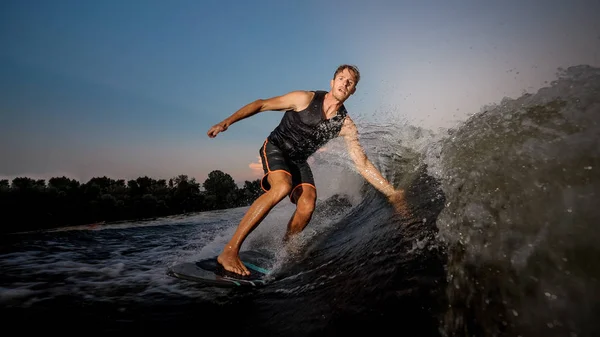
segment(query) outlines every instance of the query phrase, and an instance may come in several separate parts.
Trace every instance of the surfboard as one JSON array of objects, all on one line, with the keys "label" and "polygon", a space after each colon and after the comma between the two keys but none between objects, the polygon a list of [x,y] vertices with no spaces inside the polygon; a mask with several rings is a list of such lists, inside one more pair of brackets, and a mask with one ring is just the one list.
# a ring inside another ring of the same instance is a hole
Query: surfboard
[{"label": "surfboard", "polygon": [[185,280],[192,281],[208,286],[227,287],[257,287],[266,285],[268,283],[267,276],[270,272],[268,268],[273,257],[264,252],[256,251],[244,251],[240,253],[240,258],[251,274],[247,276],[240,275],[224,270],[222,266],[217,262],[217,256],[194,262],[186,262],[174,265],[168,269],[167,274],[170,276]]}]

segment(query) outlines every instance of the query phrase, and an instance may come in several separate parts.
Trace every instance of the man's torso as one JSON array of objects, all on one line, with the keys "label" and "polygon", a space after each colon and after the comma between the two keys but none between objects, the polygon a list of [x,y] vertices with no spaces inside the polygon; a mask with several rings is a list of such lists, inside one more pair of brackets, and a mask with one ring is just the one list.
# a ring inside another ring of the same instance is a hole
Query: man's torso
[{"label": "man's torso", "polygon": [[294,160],[305,160],[317,150],[324,145],[330,140],[338,136],[347,113],[346,108],[342,105],[333,118],[326,119],[323,109],[323,103],[326,91],[315,91],[314,96],[307,108],[301,111],[286,111],[279,125],[271,133],[268,138],[270,142],[277,146],[289,157]]}]

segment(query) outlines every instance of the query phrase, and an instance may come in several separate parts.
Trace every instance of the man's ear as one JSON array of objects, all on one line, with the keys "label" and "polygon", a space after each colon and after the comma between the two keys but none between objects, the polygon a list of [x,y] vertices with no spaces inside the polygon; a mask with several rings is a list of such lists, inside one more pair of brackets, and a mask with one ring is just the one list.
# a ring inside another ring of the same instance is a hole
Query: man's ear
[{"label": "man's ear", "polygon": [[356,85],[352,90],[350,94],[351,94],[351,95],[355,93],[356,89]]},{"label": "man's ear", "polygon": [[332,78],[330,81],[330,88],[333,89],[334,80]]}]

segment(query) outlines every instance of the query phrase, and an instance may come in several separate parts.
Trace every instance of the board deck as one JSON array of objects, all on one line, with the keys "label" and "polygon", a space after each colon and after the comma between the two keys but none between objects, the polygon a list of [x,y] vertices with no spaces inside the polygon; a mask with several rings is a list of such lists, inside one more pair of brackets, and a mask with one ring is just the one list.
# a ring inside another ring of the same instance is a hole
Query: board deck
[{"label": "board deck", "polygon": [[246,276],[242,276],[226,271],[222,267],[217,261],[217,256],[194,262],[186,262],[175,265],[169,268],[167,274],[174,277],[207,285],[222,287],[239,287],[244,286],[257,287],[267,284],[267,276],[270,272],[268,268],[273,257],[265,253],[256,251],[244,251],[240,253],[240,258],[252,274]]}]

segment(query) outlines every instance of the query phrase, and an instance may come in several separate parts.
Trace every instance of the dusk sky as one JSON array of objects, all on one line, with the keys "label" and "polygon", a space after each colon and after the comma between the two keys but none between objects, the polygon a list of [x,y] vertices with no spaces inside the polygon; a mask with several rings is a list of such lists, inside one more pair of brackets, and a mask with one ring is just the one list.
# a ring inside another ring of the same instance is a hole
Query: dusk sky
[{"label": "dusk sky", "polygon": [[405,123],[436,130],[449,127],[479,111],[483,105],[499,102],[505,96],[517,98],[525,91],[532,93],[556,78],[557,68],[583,64],[600,66],[600,1],[353,1],[293,1],[63,0],[4,0],[0,4],[0,180],[23,176],[39,179],[64,176],[83,182],[101,175],[116,179],[134,179],[142,175],[165,180],[183,173],[203,183],[210,171],[221,170],[233,176],[238,183],[263,176],[258,164],[258,148],[282,117],[282,112],[265,112],[240,122],[211,140],[206,134],[208,129],[251,101],[297,90],[329,89],[329,82],[338,64],[356,64],[362,72],[357,91],[345,104],[359,126],[361,121]]}]

